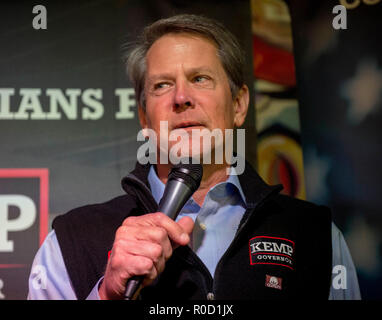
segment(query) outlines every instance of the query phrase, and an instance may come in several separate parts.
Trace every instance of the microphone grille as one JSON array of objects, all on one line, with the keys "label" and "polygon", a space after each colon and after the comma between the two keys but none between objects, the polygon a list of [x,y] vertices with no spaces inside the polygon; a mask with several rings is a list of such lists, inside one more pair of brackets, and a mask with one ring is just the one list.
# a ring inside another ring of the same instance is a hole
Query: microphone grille
[{"label": "microphone grille", "polygon": [[190,159],[183,162],[189,162],[184,164],[182,161],[178,164],[173,166],[169,174],[168,179],[174,179],[178,180],[181,179],[185,183],[191,188],[192,192],[195,192],[199,187],[202,179],[203,173],[203,169],[202,164],[192,163],[192,158],[188,158]]}]

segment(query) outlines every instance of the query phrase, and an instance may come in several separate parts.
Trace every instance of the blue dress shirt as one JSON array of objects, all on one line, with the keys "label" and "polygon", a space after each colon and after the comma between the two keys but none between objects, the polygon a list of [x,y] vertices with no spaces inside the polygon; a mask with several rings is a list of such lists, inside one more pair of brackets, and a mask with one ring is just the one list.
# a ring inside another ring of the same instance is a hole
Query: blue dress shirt
[{"label": "blue dress shirt", "polygon": [[[240,222],[246,209],[245,200],[237,175],[230,175],[226,181],[217,184],[209,190],[201,207],[191,198],[185,205],[178,216],[177,220],[185,216],[191,217],[195,223],[192,234],[190,246],[204,263],[210,272],[211,276],[214,276],[215,269],[218,262],[232,241],[234,237]],[[148,180],[152,190],[153,197],[158,204],[164,193],[165,186],[156,174],[153,165],[148,176]]]},{"label": "blue dress shirt", "polygon": [[[226,181],[217,184],[209,190],[201,207],[191,198],[182,209],[177,220],[187,215],[194,220],[195,224],[192,234],[190,246],[207,267],[213,278],[216,266],[221,257],[232,242],[241,219],[246,209],[245,198],[237,175],[231,174]],[[59,300],[63,299],[74,300],[76,296],[68,275],[54,229],[48,235],[35,257],[30,274],[28,299],[50,299]],[[333,300],[352,300],[361,299],[356,272],[349,250],[341,232],[333,223],[332,228],[333,263],[333,281],[328,299]],[[152,165],[148,178],[154,199],[159,203],[164,191],[165,186],[158,177]],[[100,299],[98,292],[99,285],[103,278],[101,278],[94,287],[87,299],[92,300]],[[342,285],[336,285],[336,277],[341,272],[345,272],[345,286],[342,278]]]}]

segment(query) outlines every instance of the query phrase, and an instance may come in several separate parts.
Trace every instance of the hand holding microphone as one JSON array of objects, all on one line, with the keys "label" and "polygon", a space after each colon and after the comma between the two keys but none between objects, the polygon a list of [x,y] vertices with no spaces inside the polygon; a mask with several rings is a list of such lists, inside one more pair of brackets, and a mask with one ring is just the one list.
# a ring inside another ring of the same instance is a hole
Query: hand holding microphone
[{"label": "hand holding microphone", "polygon": [[199,187],[203,172],[200,164],[181,164],[173,167],[170,172],[164,193],[159,205],[158,212],[139,216],[127,217],[117,231],[110,258],[107,265],[103,282],[99,290],[101,299],[131,299],[134,294],[141,284],[145,286],[152,282],[164,269],[166,261],[171,257],[173,250],[180,245],[187,245],[190,240],[189,236],[192,231],[194,223],[191,218],[185,217],[175,222],[176,217],[186,202]]}]

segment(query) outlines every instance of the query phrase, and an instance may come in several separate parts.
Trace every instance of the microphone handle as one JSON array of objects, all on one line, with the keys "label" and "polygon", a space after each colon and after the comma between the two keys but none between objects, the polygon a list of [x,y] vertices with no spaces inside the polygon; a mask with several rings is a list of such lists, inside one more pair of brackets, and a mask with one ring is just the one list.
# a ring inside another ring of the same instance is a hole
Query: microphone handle
[{"label": "microphone handle", "polygon": [[180,211],[189,198],[192,196],[192,192],[191,188],[180,179],[172,179],[167,182],[165,189],[164,195],[161,199],[158,208],[158,212],[162,212],[173,220],[177,220],[176,219]]},{"label": "microphone handle", "polygon": [[[193,192],[187,185],[180,180],[172,179],[167,182],[164,193],[164,196],[162,197],[158,207],[158,212],[162,212],[174,220],[176,219],[180,211],[184,205],[186,201],[190,198]],[[144,276],[133,276],[127,281],[125,293],[125,300],[131,300],[140,286],[143,280]]]},{"label": "microphone handle", "polygon": [[144,277],[142,276],[133,276],[128,280],[126,285],[125,296],[124,300],[132,300],[133,297],[136,292],[140,286],[142,282]]}]

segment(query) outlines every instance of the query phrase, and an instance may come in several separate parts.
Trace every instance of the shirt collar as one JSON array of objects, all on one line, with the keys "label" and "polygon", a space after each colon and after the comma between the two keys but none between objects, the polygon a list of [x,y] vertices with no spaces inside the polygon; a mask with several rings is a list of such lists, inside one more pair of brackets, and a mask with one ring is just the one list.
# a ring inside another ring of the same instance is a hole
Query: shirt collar
[{"label": "shirt collar", "polygon": [[[159,204],[164,192],[165,184],[158,178],[157,174],[153,165],[151,165],[148,176],[148,180],[154,200]],[[227,180],[216,185],[208,191],[210,192],[216,188],[221,185],[231,184],[237,188],[233,188],[233,192],[235,192],[239,194],[244,204],[247,202],[245,197],[240,183],[234,167],[231,167],[231,171],[229,176]]]},{"label": "shirt collar", "polygon": [[233,184],[237,189],[238,190],[242,200],[244,204],[246,203],[246,199],[243,191],[239,180],[234,167],[229,168],[231,169],[230,174],[226,182],[229,183]]},{"label": "shirt collar", "polygon": [[165,187],[165,184],[161,181],[157,175],[157,174],[153,165],[151,165],[150,168],[148,176],[148,182],[150,186],[152,194],[153,197],[158,204],[159,204],[160,201],[163,195]]}]

